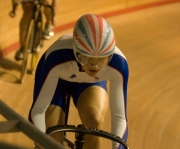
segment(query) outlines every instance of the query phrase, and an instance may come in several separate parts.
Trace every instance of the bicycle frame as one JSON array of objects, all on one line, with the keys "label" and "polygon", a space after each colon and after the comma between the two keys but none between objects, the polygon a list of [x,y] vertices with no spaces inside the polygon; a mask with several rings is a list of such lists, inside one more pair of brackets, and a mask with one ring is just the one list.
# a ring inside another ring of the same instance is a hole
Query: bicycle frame
[{"label": "bicycle frame", "polygon": [[[49,134],[59,132],[64,132],[64,140],[68,145],[72,149],[82,149],[84,142],[84,136],[88,134],[89,135],[93,135],[108,139],[112,140],[113,141],[117,142],[121,144],[126,148],[124,149],[129,149],[129,148],[125,141],[119,137],[113,134],[106,132],[102,130],[96,129],[88,128],[81,124],[76,127],[77,126],[72,125],[68,125],[68,119],[69,109],[70,105],[71,95],[67,94],[66,96],[65,94],[64,100],[66,100],[65,118],[65,124],[63,125],[58,125],[51,127],[46,130],[46,133]],[[66,138],[66,132],[74,132],[75,134],[75,142],[73,143]]]}]

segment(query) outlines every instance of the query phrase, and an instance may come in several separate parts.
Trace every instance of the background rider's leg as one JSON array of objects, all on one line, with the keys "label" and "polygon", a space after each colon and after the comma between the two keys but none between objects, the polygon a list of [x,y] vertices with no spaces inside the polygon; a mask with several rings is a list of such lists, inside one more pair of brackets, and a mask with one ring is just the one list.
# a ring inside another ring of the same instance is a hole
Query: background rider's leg
[{"label": "background rider's leg", "polygon": [[19,35],[20,49],[16,52],[15,57],[16,60],[22,60],[23,58],[23,49],[24,39],[25,39],[28,28],[29,23],[31,18],[33,9],[33,5],[30,3],[23,3],[22,5],[23,13],[22,17],[20,21],[19,28]]},{"label": "background rider's leg", "polygon": [[[45,25],[44,34],[44,38],[46,39],[50,39],[53,35],[54,37],[54,33],[53,31],[55,23],[55,18],[54,19],[53,17],[52,10],[50,8],[46,7],[44,7],[44,12],[46,20]],[[49,5],[53,6],[54,10],[54,15],[55,17],[56,10],[57,5],[58,7],[58,1],[60,0],[42,0]],[[51,19],[53,18],[53,20]]]},{"label": "background rider's leg", "polygon": [[[56,21],[55,23],[55,16],[54,18],[54,22],[52,22],[51,18],[52,20],[52,13],[51,9],[50,9],[46,7],[45,9],[44,7],[44,12],[46,19],[46,24],[49,25],[55,25]],[[57,10],[59,4],[59,0],[44,0],[47,4],[52,5],[52,6],[54,9],[54,16],[56,14],[56,10]]]},{"label": "background rider's leg", "polygon": [[20,40],[20,45],[22,46],[23,43],[25,38],[28,27],[32,14],[33,9],[33,5],[30,3],[23,3],[22,5],[23,11],[23,15],[20,22],[20,36],[19,34]]},{"label": "background rider's leg", "polygon": [[[102,129],[102,125],[104,121],[105,115],[107,111],[108,105],[108,97],[107,93],[102,87],[96,86],[91,86],[83,91],[79,97],[77,103],[77,107],[79,114],[80,117],[83,124],[88,127]],[[101,147],[101,140],[99,137],[87,136],[86,135],[85,142],[83,148],[84,149],[100,149]]]},{"label": "background rider's leg", "polygon": [[[44,7],[44,12],[46,19],[46,25],[53,25],[51,20],[52,18],[52,12],[50,8],[46,7]],[[53,4],[53,0],[43,0],[46,4],[54,6],[51,4]]]}]

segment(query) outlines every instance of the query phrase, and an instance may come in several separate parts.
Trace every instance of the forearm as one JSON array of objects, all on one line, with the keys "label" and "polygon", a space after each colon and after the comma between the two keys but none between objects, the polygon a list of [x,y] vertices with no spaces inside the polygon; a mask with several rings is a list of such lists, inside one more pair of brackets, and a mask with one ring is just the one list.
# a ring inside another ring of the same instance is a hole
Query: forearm
[{"label": "forearm", "polygon": [[15,0],[11,0],[12,7],[12,9],[15,2]]},{"label": "forearm", "polygon": [[[123,78],[115,81],[113,81],[111,83],[110,89],[111,91],[110,95],[110,100],[111,118],[111,132],[116,135],[120,137],[124,140],[126,141],[127,139],[128,132],[126,112],[126,107],[127,101],[126,96],[126,92],[123,86],[125,84],[121,81],[123,81]],[[113,143],[113,149],[117,149],[118,145],[117,143]]]},{"label": "forearm", "polygon": [[43,132],[45,133],[46,129],[45,122],[45,112],[40,112],[38,109],[37,111],[34,107],[34,109],[32,109],[31,114],[31,118],[34,125]]}]

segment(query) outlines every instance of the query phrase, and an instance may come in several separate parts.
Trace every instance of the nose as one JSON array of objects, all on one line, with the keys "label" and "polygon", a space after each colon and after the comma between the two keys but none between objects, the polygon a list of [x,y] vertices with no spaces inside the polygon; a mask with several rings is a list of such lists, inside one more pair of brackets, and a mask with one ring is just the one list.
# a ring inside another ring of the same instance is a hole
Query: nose
[{"label": "nose", "polygon": [[98,64],[99,60],[96,58],[91,58],[93,59],[89,59],[89,64],[92,66],[94,66]]},{"label": "nose", "polygon": [[101,69],[97,66],[99,65],[90,65],[90,70],[98,70]]},{"label": "nose", "polygon": [[98,60],[96,59],[92,59],[94,60],[89,61],[90,68],[94,68],[98,67],[97,64],[98,64]]}]

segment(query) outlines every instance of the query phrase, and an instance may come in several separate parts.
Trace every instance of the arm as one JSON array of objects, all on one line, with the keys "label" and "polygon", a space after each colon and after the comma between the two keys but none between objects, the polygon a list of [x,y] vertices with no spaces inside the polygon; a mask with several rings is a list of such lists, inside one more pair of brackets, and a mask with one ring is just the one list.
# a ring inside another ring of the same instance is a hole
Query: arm
[{"label": "arm", "polygon": [[124,91],[125,88],[123,84],[124,82],[120,80],[115,80],[117,81],[111,81],[110,88],[111,92],[109,93],[111,94],[110,99],[111,118],[111,127],[112,133],[117,135],[124,139],[126,142],[127,138],[127,121],[126,108],[127,102],[126,95],[126,91]]},{"label": "arm", "polygon": [[45,119],[45,115],[46,111],[49,106],[54,94],[58,80],[58,78],[54,78],[50,76],[48,76],[42,87],[40,92],[32,109],[31,114],[31,118],[35,126],[41,130],[41,131],[45,132],[46,130]]},{"label": "arm", "polygon": [[[117,55],[112,56],[114,57],[111,63],[112,68],[114,69],[113,73],[112,80],[110,80],[110,100],[111,118],[111,125],[112,133],[117,135],[124,139],[126,142],[127,138],[127,134],[128,130],[127,123],[127,116],[126,112],[127,100],[127,92],[128,76],[129,72],[128,69],[128,65],[126,60],[124,57]],[[117,144],[113,144],[113,147],[115,148],[114,146],[117,146]]]},{"label": "arm", "polygon": [[12,5],[12,9],[9,13],[9,16],[13,18],[14,17],[16,16],[15,12],[13,11],[15,11],[14,8],[14,3],[18,0],[11,0]]},{"label": "arm", "polygon": [[[57,83],[59,79],[59,66],[57,65],[53,65],[51,62],[52,59],[50,58],[46,58],[49,59],[44,61],[43,56],[40,61],[37,68],[35,81],[34,94],[34,100],[32,109],[30,115],[30,119],[36,127],[38,127],[41,131],[45,132],[46,128],[45,121],[45,113],[53,97],[54,93],[56,89]],[[46,55],[42,55],[44,56]],[[53,56],[52,58],[54,58]]]},{"label": "arm", "polygon": [[13,3],[14,4],[16,0],[11,0],[12,4],[13,7]]}]

